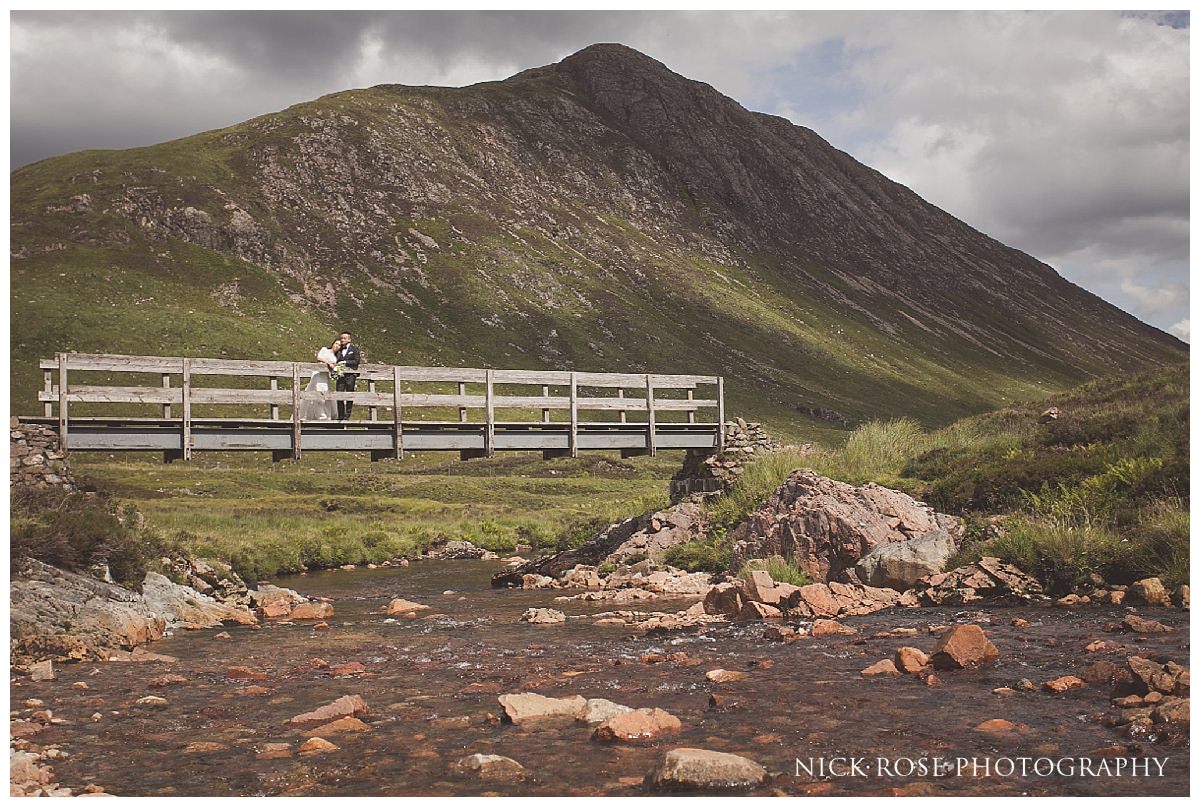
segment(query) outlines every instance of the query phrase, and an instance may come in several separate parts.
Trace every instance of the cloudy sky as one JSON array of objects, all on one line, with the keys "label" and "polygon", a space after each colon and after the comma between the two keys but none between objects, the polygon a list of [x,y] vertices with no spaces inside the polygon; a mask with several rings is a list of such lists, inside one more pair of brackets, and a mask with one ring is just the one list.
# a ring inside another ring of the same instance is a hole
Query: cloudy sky
[{"label": "cloudy sky", "polygon": [[1068,278],[1181,339],[1189,337],[1189,18],[1187,13],[1023,12],[390,12],[13,12],[11,16],[11,156],[13,167],[71,150],[144,145],[230,124],[333,91],[382,83],[457,85],[499,79],[529,67],[550,63],[594,42],[622,42],[655,57],[686,76],[707,82],[751,109],[781,115],[805,126],[970,224],[1049,263]]}]

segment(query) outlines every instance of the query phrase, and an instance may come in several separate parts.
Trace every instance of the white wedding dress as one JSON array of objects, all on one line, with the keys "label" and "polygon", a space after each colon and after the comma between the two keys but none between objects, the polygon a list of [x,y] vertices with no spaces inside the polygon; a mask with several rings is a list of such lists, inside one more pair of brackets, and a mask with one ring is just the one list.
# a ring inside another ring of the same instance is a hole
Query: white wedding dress
[{"label": "white wedding dress", "polygon": [[[304,400],[301,404],[301,420],[336,420],[337,416],[336,402],[331,400],[327,401],[315,400]],[[312,374],[304,392],[329,392],[331,388],[331,378],[328,370],[320,370]],[[316,356],[317,361],[337,363],[337,357],[329,347],[323,347]]]}]

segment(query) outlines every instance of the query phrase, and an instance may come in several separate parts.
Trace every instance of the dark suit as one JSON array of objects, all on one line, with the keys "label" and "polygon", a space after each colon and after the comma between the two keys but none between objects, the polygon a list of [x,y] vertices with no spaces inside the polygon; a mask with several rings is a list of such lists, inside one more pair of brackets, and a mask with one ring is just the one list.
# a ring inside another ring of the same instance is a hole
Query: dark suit
[{"label": "dark suit", "polygon": [[[347,370],[336,382],[336,392],[354,392],[358,373],[350,372],[359,368],[361,357],[360,349],[355,344],[351,343],[342,347],[336,354],[339,361],[345,363]],[[337,400],[338,420],[349,420],[352,412],[353,402]]]}]

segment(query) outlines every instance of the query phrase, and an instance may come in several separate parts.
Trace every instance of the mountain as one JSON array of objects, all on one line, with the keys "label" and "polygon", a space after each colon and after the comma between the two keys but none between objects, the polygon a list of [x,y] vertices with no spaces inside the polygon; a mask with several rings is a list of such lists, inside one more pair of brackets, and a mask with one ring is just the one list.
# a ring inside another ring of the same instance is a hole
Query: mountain
[{"label": "mountain", "polygon": [[351,328],[373,361],[420,364],[725,374],[730,408],[791,435],[817,435],[875,416],[911,415],[930,425],[1054,391],[1094,377],[1180,361],[1184,345],[1072,284],[1038,260],[984,235],[788,120],[747,110],[731,99],[626,46],[605,44],[503,80],[456,89],[389,85],[337,93],[230,127],[142,149],[79,152],[25,166],[12,174],[12,397],[15,411],[33,411],[37,358],[62,350],[307,359],[334,329]]}]

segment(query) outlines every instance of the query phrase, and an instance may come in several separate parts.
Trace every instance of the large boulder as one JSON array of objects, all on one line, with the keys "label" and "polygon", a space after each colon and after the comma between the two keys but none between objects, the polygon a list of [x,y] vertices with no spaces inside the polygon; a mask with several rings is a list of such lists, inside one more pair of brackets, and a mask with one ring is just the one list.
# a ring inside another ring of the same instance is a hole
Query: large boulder
[{"label": "large boulder", "polygon": [[903,493],[873,484],[855,486],[827,478],[809,470],[800,470],[793,473],[734,533],[733,567],[738,568],[748,559],[779,555],[792,559],[813,579],[818,581],[845,580],[857,562],[878,546],[910,540],[936,530],[943,530],[954,536],[962,533],[959,519],[937,513],[933,509]]},{"label": "large boulder", "polygon": [[597,566],[603,563],[627,564],[637,558],[661,560],[668,549],[700,538],[707,534],[706,513],[701,505],[688,501],[657,511],[650,511],[609,526],[580,547],[528,562],[495,575],[492,579],[492,585],[498,587],[521,587],[525,575],[538,575],[559,579],[579,565]]},{"label": "large boulder", "polygon": [[899,591],[907,591],[925,577],[942,572],[957,550],[957,544],[953,536],[944,530],[936,529],[916,538],[880,545],[861,558],[856,565],[855,570],[860,580],[871,586],[892,588]]}]

